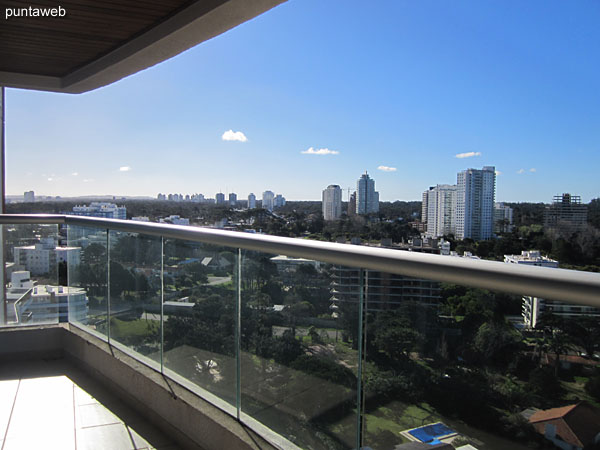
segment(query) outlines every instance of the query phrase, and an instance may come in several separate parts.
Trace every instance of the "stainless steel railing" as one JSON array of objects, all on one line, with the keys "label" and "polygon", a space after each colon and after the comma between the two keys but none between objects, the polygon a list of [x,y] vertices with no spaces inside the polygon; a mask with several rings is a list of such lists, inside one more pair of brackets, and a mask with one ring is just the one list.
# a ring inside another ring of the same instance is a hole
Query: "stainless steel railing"
[{"label": "stainless steel railing", "polygon": [[167,238],[186,240],[317,260],[325,262],[396,274],[464,285],[585,305],[600,307],[600,274],[580,271],[508,264],[500,262],[467,259],[456,257],[435,255],[398,250],[263,235],[206,228],[67,215],[19,214],[0,215],[0,224],[62,224],[134,233],[139,233]]}]

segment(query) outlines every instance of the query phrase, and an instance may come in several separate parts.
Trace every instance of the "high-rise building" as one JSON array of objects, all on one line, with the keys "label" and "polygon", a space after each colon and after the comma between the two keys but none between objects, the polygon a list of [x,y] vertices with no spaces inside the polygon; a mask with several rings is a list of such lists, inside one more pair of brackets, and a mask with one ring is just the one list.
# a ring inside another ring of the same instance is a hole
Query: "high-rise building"
[{"label": "high-rise building", "polygon": [[428,209],[428,200],[429,190],[427,190],[423,192],[422,197],[422,208],[421,219],[421,223],[425,224],[427,223]]},{"label": "high-rise building", "polygon": [[350,195],[350,197],[348,203],[348,216],[355,216],[356,214],[356,191]]},{"label": "high-rise building", "polygon": [[[412,302],[427,306],[436,306],[441,299],[441,287],[439,282],[425,279],[413,278],[395,274],[373,271],[369,271],[368,278],[368,306],[369,310],[377,311],[395,309],[404,303]],[[334,265],[331,270],[330,298],[333,303],[334,309],[342,308],[346,305],[357,305],[360,301],[360,280],[362,272],[360,269]]]},{"label": "high-rise building", "polygon": [[[552,314],[560,317],[573,319],[582,316],[592,316],[600,319],[600,308],[596,308],[584,305],[579,305],[529,296],[522,296],[522,314],[525,325],[530,328],[535,328],[544,314]],[[504,263],[554,268],[558,268],[559,262],[541,255],[540,251],[534,250],[522,251],[521,255],[504,255]]]},{"label": "high-rise building", "polygon": [[375,181],[369,177],[366,172],[357,180],[357,187],[356,210],[357,214],[361,214],[365,215],[379,212],[379,193],[375,189]]},{"label": "high-rise building", "polygon": [[89,206],[83,205],[78,205],[73,207],[72,212],[73,215],[99,217],[113,219],[119,219],[126,220],[126,206],[117,206],[116,204],[104,202],[91,202]]},{"label": "high-rise building", "polygon": [[426,219],[426,236],[435,238],[451,234],[455,234],[456,228],[455,220],[456,216],[456,209],[457,187],[456,185],[443,184],[432,187],[423,194],[423,198],[427,200],[422,209]]},{"label": "high-rise building", "polygon": [[494,207],[494,231],[497,233],[508,233],[512,231],[513,227],[513,208],[508,206],[503,203],[496,203]]},{"label": "high-rise building", "polygon": [[235,193],[230,193],[228,197],[228,201],[230,206],[236,206],[237,200],[237,194]]},{"label": "high-rise building", "polygon": [[220,205],[225,204],[225,196],[224,194],[220,192],[221,193],[217,193],[215,197],[216,201],[216,204]]},{"label": "high-rise building", "polygon": [[581,203],[581,197],[567,193],[554,196],[553,203],[546,208],[544,216],[544,224],[545,228],[557,231],[563,234],[570,234],[582,230],[585,226],[587,222],[587,206]]},{"label": "high-rise building", "polygon": [[457,173],[456,229],[455,235],[459,239],[470,238],[474,240],[484,240],[493,238],[495,191],[495,166],[485,166],[480,170],[471,168]]},{"label": "high-rise building", "polygon": [[285,206],[286,202],[286,199],[281,194],[277,194],[274,199],[274,207],[278,208],[281,207]]},{"label": "high-rise building", "polygon": [[248,196],[248,208],[251,209],[255,209],[256,207],[256,196],[252,193],[251,192]]},{"label": "high-rise building", "polygon": [[27,203],[31,203],[35,202],[35,196],[34,191],[28,191],[24,192],[24,202]]},{"label": "high-rise building", "polygon": [[266,190],[268,191],[263,192],[262,199],[262,207],[263,209],[267,209],[268,211],[272,211],[274,207],[274,201],[275,195],[272,191]]},{"label": "high-rise building", "polygon": [[328,221],[332,220],[336,220],[340,218],[342,211],[342,191],[339,185],[330,185],[322,191],[322,208],[324,220]]}]

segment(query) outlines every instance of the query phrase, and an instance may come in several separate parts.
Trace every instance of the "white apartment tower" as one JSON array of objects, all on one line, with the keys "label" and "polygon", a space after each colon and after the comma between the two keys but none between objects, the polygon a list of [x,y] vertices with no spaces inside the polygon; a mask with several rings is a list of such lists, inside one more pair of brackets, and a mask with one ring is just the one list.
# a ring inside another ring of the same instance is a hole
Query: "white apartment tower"
[{"label": "white apartment tower", "polygon": [[342,191],[339,185],[330,185],[322,191],[322,208],[324,219],[325,221],[337,220],[341,217],[342,209]]},{"label": "white apartment tower", "polygon": [[256,207],[256,196],[252,193],[251,192],[248,196],[248,208],[251,209],[255,209]]},{"label": "white apartment tower", "polygon": [[379,193],[375,189],[375,181],[368,176],[366,171],[358,180],[356,194],[357,192],[356,205],[356,213],[365,215],[379,212]]},{"label": "white apartment tower", "polygon": [[263,209],[267,209],[269,211],[273,211],[274,207],[274,203],[275,195],[272,191],[266,190],[268,191],[263,192],[262,199],[262,207]]},{"label": "white apartment tower", "polygon": [[423,211],[427,225],[426,232],[426,236],[434,238],[441,237],[450,234],[455,234],[456,230],[455,218],[457,191],[457,185],[452,185],[445,184],[432,187],[423,194],[423,198],[427,200],[423,207]]},{"label": "white apartment tower", "polygon": [[495,166],[484,166],[483,169],[468,169],[457,173],[456,230],[456,238],[461,239],[470,238],[474,240],[485,240],[493,237],[494,219],[495,184]]}]

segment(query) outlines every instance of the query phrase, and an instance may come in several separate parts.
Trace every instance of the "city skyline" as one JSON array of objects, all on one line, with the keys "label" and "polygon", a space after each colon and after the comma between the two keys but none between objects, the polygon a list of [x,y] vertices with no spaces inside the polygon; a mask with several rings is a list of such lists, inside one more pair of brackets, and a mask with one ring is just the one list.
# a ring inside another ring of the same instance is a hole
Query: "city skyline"
[{"label": "city skyline", "polygon": [[7,194],[16,196],[33,189],[38,195],[82,196],[87,195],[143,196],[156,197],[158,185],[161,192],[200,192],[210,196],[227,186],[240,195],[267,189],[285,193],[288,200],[319,200],[324,186],[337,183],[344,192],[344,201],[358,174],[368,171],[376,178],[382,201],[419,200],[424,186],[453,183],[453,174],[468,168],[494,165],[498,171],[497,201],[547,202],[559,192],[576,192],[586,203],[600,195],[595,169],[600,165],[600,62],[593,56],[600,41],[600,7],[595,3],[531,2],[526,5],[467,2],[452,4],[383,2],[358,14],[359,8],[344,7],[344,2],[289,2],[179,56],[105,88],[79,96],[7,89],[6,122]]}]

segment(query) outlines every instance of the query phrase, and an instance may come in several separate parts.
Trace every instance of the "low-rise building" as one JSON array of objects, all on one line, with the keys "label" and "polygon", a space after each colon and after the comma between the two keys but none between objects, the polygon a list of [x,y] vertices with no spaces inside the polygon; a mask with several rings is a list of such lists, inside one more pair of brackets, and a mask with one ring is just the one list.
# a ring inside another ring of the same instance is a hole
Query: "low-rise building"
[{"label": "low-rise building", "polygon": [[178,215],[171,215],[165,218],[161,218],[159,221],[161,223],[167,223],[175,225],[187,225],[191,224],[188,218],[182,218]]},{"label": "low-rise building", "polygon": [[81,256],[81,247],[58,247],[53,237],[41,238],[38,243],[28,246],[18,246],[13,248],[14,262],[15,264],[23,267],[32,274],[36,276],[48,274],[52,271],[56,270],[57,264],[64,262],[70,267],[75,267],[80,264]]},{"label": "low-rise building", "polygon": [[495,203],[494,208],[494,233],[510,233],[513,228],[513,208],[510,207],[501,202],[499,203]]},{"label": "low-rise building", "polygon": [[600,412],[588,403],[583,401],[576,404],[545,410],[538,411],[531,415],[529,422],[537,432],[544,435],[544,437],[552,442],[558,447],[565,450],[580,450],[596,443],[600,441]]},{"label": "low-rise building", "polygon": [[15,323],[42,323],[76,321],[82,323],[87,323],[88,311],[88,300],[85,289],[74,287],[46,285],[36,285],[28,271],[16,271],[11,274],[11,282],[6,290],[9,321]]},{"label": "low-rise building", "polygon": [[[529,328],[535,328],[544,314],[550,313],[565,318],[575,318],[581,316],[589,316],[600,317],[600,309],[584,305],[577,305],[569,303],[529,296],[522,296],[522,313],[525,326]],[[541,255],[540,251],[536,250],[524,251],[519,255],[505,255],[504,263],[535,266],[553,268],[558,268],[560,262]]]},{"label": "low-rise building", "polygon": [[98,217],[112,219],[120,219],[125,220],[127,215],[125,206],[118,206],[114,203],[100,202],[91,202],[89,206],[83,205],[74,206],[71,215],[85,216]]}]

